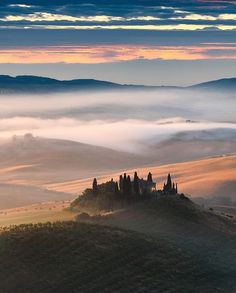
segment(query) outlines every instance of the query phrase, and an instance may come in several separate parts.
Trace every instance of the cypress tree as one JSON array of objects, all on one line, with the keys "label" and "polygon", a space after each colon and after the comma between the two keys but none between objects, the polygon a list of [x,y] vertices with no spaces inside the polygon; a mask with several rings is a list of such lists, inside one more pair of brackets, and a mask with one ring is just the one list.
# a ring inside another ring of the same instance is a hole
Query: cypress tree
[{"label": "cypress tree", "polygon": [[175,183],[173,181],[173,185],[172,192],[174,195],[176,192],[175,187]]},{"label": "cypress tree", "polygon": [[121,192],[123,192],[123,177],[124,176],[120,175],[119,182],[119,187]]},{"label": "cypress tree", "polygon": [[172,181],[171,176],[169,173],[168,175],[166,187],[167,192],[170,193],[172,189]]},{"label": "cypress tree", "polygon": [[153,183],[152,173],[150,172],[149,172],[147,177],[147,181],[151,183]]},{"label": "cypress tree", "polygon": [[126,185],[127,183],[127,188],[126,186],[127,190],[127,194],[129,197],[132,193],[132,187],[130,175],[128,175]]},{"label": "cypress tree", "polygon": [[92,188],[94,196],[95,195],[97,195],[99,191],[98,188],[97,180],[98,179],[94,178]]},{"label": "cypress tree", "polygon": [[115,195],[119,195],[119,189],[118,184],[116,181],[115,184],[114,191]]},{"label": "cypress tree", "polygon": [[166,194],[166,184],[164,182],[163,189],[164,194]]},{"label": "cypress tree", "polygon": [[136,196],[136,199],[139,197],[140,193],[139,176],[138,178],[137,172],[135,172],[134,175],[133,187],[135,196]]},{"label": "cypress tree", "polygon": [[127,177],[126,173],[124,173],[123,182],[123,191],[124,197],[127,197]]}]

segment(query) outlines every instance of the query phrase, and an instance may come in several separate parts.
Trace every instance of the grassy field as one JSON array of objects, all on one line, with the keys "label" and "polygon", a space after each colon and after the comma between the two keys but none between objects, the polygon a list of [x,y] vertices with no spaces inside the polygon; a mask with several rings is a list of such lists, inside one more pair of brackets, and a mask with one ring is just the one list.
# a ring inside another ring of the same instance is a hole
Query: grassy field
[{"label": "grassy field", "polygon": [[[202,208],[185,199],[181,199],[177,196],[160,197],[159,200],[144,202],[111,213],[95,214],[83,219],[78,215],[83,211],[79,207],[73,211],[68,209],[71,201],[54,201],[36,204],[28,206],[0,211],[0,226],[6,228],[1,228],[0,239],[0,292],[9,293],[80,292],[85,293],[109,292],[186,293],[232,293],[236,292],[236,218],[229,216],[227,207],[222,207],[219,213]],[[150,170],[158,179],[159,185],[169,171],[175,175],[175,179],[179,182],[181,191],[193,189],[197,193],[205,188],[209,190],[219,190],[228,184],[229,188],[227,192],[233,191],[235,171],[235,156],[229,156],[187,163],[139,169],[139,173],[143,176]],[[62,184],[48,185],[50,189],[71,194],[78,193],[79,189],[83,189],[91,184],[91,179],[80,181],[66,182]],[[99,181],[105,181],[119,174],[114,174],[109,176],[100,177]],[[8,226],[23,224],[19,226]]]},{"label": "grassy field", "polygon": [[188,248],[188,245],[183,246],[161,237],[151,237],[147,235],[117,228],[94,224],[70,222],[59,222],[52,224],[22,225],[3,232],[0,236],[0,270],[1,292],[13,293],[36,292],[137,292],[187,292],[195,293],[204,292],[209,293],[214,292],[235,292],[236,288],[235,278],[236,270],[235,262],[236,256],[231,243],[216,251],[217,245],[204,246],[196,251]]},{"label": "grassy field", "polygon": [[[177,196],[163,197],[153,202],[145,202],[110,213],[88,216],[86,220],[81,220],[79,207],[77,213],[77,221],[69,221],[50,223],[45,221],[53,216],[55,221],[59,218],[66,220],[75,218],[76,214],[63,209],[70,203],[55,202],[28,207],[26,212],[23,207],[17,211],[13,210],[12,213],[19,213],[21,220],[37,223],[40,219],[44,224],[31,224],[2,228],[0,236],[0,272],[1,292],[7,293],[44,292],[158,292],[204,293],[221,292],[233,293],[236,289],[235,277],[236,273],[236,225],[235,218],[223,217],[214,212],[203,209],[190,201]],[[23,219],[24,212],[29,214],[31,210],[31,217]]]},{"label": "grassy field", "polygon": [[[173,175],[173,177],[179,184],[179,188],[180,192],[191,193],[192,197],[202,197],[212,195],[231,196],[229,197],[235,198],[236,170],[236,156],[234,155],[224,157],[220,157],[185,163],[143,168],[138,169],[139,175],[145,177],[149,169],[153,174],[154,181],[157,179],[158,187],[162,187],[162,184],[166,178],[166,174],[170,171]],[[62,201],[60,199],[56,201],[51,201],[39,204],[29,205],[21,208],[7,209],[0,210],[0,226],[12,225],[13,224],[33,223],[60,220],[70,220],[74,218],[74,214],[64,210],[66,206],[63,202],[71,202],[66,200]],[[87,178],[89,179],[71,181],[67,182],[51,184],[43,186],[53,191],[61,192],[59,194],[69,199],[74,198],[86,188],[91,186],[93,178]],[[112,177],[115,179],[118,178],[119,173],[98,177],[99,183],[107,181]],[[222,208],[217,206],[213,207],[221,212],[235,214],[234,208],[226,207]],[[26,192],[18,186],[17,191],[19,197]],[[134,169],[127,172],[133,173]],[[31,196],[30,188],[28,194]],[[9,197],[8,193],[3,195]],[[39,201],[37,196],[35,200]]]},{"label": "grassy field", "polygon": [[[235,188],[236,190],[236,155],[231,155],[229,156],[218,157],[183,163],[172,164],[159,166],[142,168],[138,168],[134,170],[128,170],[125,172],[132,174],[137,171],[140,176],[145,178],[149,171],[152,172],[154,180],[157,181],[158,188],[162,188],[167,175],[170,172],[173,176],[174,180],[178,182],[180,191],[189,194],[194,197],[219,196],[228,196],[236,199]],[[82,192],[85,188],[90,187],[93,178],[71,181],[60,183],[45,185],[50,190],[74,194]],[[108,181],[113,177],[116,181],[119,177],[120,173],[116,173],[105,176],[98,177],[99,183]]]},{"label": "grassy field", "polygon": [[76,215],[67,209],[70,205],[71,201],[55,201],[53,202],[48,202],[36,204],[28,206],[10,209],[5,209],[0,211],[0,227],[15,225],[35,223],[44,223],[49,221],[53,222],[58,221],[62,221],[73,220]]},{"label": "grassy field", "polygon": [[[170,171],[174,180],[179,183],[179,191],[189,194],[193,197],[200,197],[205,198],[211,196],[223,196],[230,197],[235,200],[236,180],[236,154],[231,156],[219,157],[183,163],[158,166],[151,166],[143,168],[137,168],[140,177],[146,177],[148,172],[151,171],[154,179],[157,183],[157,188],[162,188],[167,175]],[[53,183],[47,180],[48,176],[42,172],[37,175],[44,180],[43,182],[33,181],[30,174],[24,174],[26,168],[21,165],[22,177],[17,179],[14,172],[18,171],[17,167],[13,173],[12,169],[0,169],[1,178],[0,191],[0,210],[16,208],[24,206],[28,206],[36,204],[40,202],[65,201],[73,199],[83,192],[85,188],[91,187],[93,178],[89,178],[77,180],[80,177],[79,172],[75,180],[69,182],[64,176]],[[124,171],[117,173],[112,172],[106,175],[98,176],[100,173],[95,172],[94,176],[97,176],[99,183],[110,180],[111,178],[118,179],[119,175]],[[126,170],[127,173],[133,174],[134,170]],[[0,226],[2,218],[0,213]]]}]

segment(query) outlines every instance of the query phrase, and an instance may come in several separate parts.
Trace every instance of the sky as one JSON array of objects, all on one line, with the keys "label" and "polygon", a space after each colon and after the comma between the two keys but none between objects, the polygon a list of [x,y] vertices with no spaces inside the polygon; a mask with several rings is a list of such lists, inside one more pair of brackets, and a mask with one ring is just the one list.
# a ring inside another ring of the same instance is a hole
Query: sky
[{"label": "sky", "polygon": [[122,0],[60,0],[56,1],[34,0],[3,0],[0,4],[0,74],[18,75],[27,74],[48,76],[60,79],[91,78],[124,83],[159,85],[187,85],[220,78],[236,76],[236,1],[220,0],[181,0],[177,1],[143,0],[128,1]]}]

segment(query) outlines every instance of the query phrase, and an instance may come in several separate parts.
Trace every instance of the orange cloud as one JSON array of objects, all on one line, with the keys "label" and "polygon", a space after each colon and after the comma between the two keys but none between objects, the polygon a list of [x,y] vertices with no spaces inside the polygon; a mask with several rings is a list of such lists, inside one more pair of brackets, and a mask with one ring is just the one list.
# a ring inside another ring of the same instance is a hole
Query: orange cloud
[{"label": "orange cloud", "polygon": [[232,43],[225,44],[223,43],[214,43],[212,44],[202,44],[198,46],[161,46],[129,45],[114,45],[74,46],[60,46],[34,47],[11,49],[0,49],[0,63],[26,63],[30,64],[35,63],[56,63],[60,62],[69,63],[83,63],[88,64],[114,62],[125,61],[130,61],[140,59],[155,60],[153,59],[174,60],[191,60],[214,59],[236,59],[236,44]]}]

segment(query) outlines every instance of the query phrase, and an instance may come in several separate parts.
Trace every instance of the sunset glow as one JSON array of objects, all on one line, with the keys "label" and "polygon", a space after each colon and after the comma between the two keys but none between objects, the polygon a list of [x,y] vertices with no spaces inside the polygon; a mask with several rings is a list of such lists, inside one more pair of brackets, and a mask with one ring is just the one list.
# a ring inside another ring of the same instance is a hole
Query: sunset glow
[{"label": "sunset glow", "polygon": [[[46,75],[61,79],[74,78],[78,77],[109,80],[120,83],[156,84],[156,83],[180,85],[194,83],[224,75],[227,66],[227,77],[234,76],[235,71],[236,49],[235,37],[236,27],[236,2],[232,0],[192,0],[184,1],[142,0],[120,1],[73,0],[47,1],[23,0],[19,1],[11,0],[3,0],[0,4],[0,61],[2,74],[17,75]],[[179,72],[179,65],[182,69],[182,78],[173,72]],[[112,66],[112,76],[110,72]]]},{"label": "sunset glow", "polygon": [[233,42],[232,44],[203,44],[200,46],[153,46],[137,45],[139,46],[131,45],[109,45],[103,46],[99,45],[89,46],[57,46],[22,48],[0,50],[0,63],[55,63],[59,62],[72,63],[83,63],[87,64],[92,63],[102,63],[122,61],[129,61],[139,59],[143,59],[152,60],[156,59],[169,60],[190,60],[217,59],[236,59],[236,46]]},{"label": "sunset glow", "polygon": [[0,0],[0,237],[0,293],[26,293],[139,292],[145,293],[188,292],[195,293],[236,292],[236,51],[236,0]]}]

